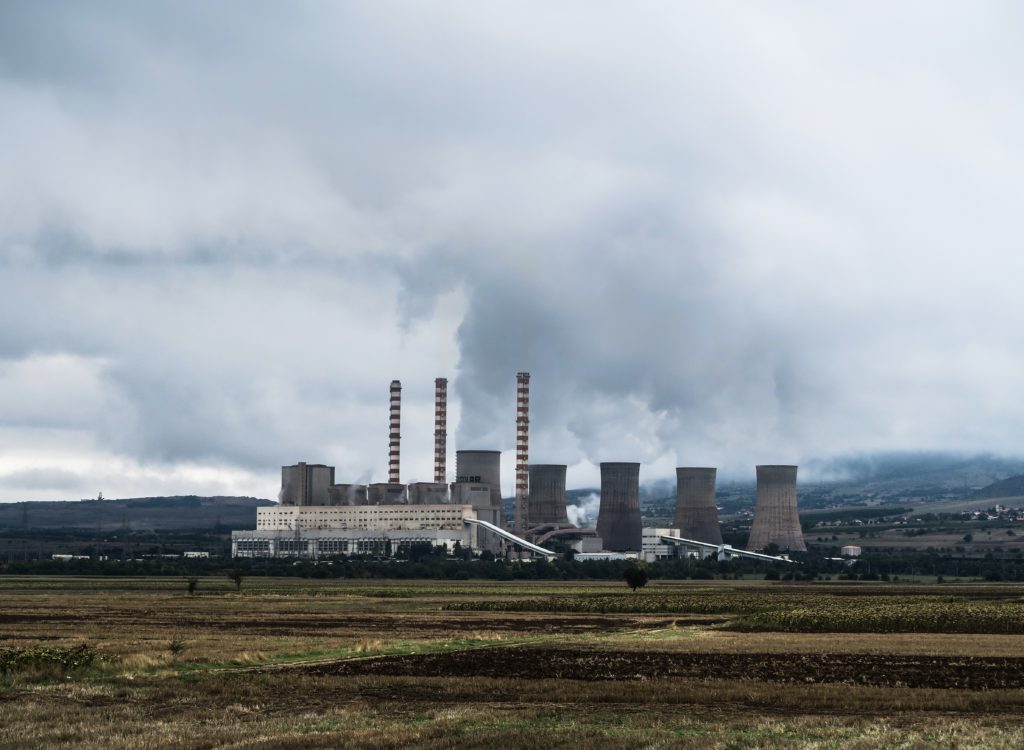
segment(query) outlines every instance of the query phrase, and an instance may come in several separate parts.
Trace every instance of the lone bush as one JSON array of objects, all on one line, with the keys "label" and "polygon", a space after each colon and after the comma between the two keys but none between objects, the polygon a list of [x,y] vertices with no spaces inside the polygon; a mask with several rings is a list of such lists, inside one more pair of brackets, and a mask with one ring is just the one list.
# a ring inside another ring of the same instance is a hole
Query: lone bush
[{"label": "lone bush", "polygon": [[645,586],[649,579],[648,572],[643,566],[636,564],[632,564],[624,570],[623,576],[628,586],[634,591]]}]

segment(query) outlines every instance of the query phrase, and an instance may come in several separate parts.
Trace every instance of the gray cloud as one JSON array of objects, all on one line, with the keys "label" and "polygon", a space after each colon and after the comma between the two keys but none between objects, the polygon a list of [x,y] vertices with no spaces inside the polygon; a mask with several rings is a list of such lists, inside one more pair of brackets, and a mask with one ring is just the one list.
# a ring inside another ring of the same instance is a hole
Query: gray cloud
[{"label": "gray cloud", "polygon": [[592,482],[600,460],[642,460],[647,476],[669,475],[675,463],[719,465],[725,474],[748,474],[753,464],[896,450],[980,450],[1012,454],[1024,438],[1016,374],[1022,369],[1020,215],[1015,201],[1023,157],[1018,6],[1008,3],[906,3],[882,10],[855,3],[601,4],[486,3],[248,6],[109,2],[6,5],[0,13],[0,135],[6,154],[0,177],[0,316],[0,445],[7,477],[74,461],[76,473],[116,481],[116,470],[184,493],[199,485],[273,497],[276,465],[301,459],[335,462],[341,476],[383,476],[387,381],[404,381],[406,479],[430,477],[431,379],[452,376],[459,446],[511,449],[513,440],[513,377],[518,369],[534,374],[533,455],[573,465],[569,481]]}]

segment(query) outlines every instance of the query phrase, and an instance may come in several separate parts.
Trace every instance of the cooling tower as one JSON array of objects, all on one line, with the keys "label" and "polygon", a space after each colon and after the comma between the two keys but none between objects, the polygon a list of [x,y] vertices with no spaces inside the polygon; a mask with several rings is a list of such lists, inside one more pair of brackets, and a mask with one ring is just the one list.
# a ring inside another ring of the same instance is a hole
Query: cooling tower
[{"label": "cooling tower", "polygon": [[533,464],[529,466],[529,484],[528,517],[532,528],[544,524],[568,524],[565,499],[566,473],[567,465]]},{"label": "cooling tower", "polygon": [[780,550],[807,551],[798,516],[796,487],[797,465],[760,465],[756,467],[757,473],[757,491],[754,518],[747,548],[752,551],[759,551],[774,543]]},{"label": "cooling tower", "polygon": [[715,494],[716,478],[716,468],[678,467],[676,471],[677,477],[677,493],[676,508],[673,526],[678,529],[683,538],[714,544],[722,545],[722,537],[718,520]]},{"label": "cooling tower", "polygon": [[639,498],[639,463],[601,463],[601,495],[597,526],[597,531],[602,540],[605,549],[611,551],[641,551],[641,524]]}]

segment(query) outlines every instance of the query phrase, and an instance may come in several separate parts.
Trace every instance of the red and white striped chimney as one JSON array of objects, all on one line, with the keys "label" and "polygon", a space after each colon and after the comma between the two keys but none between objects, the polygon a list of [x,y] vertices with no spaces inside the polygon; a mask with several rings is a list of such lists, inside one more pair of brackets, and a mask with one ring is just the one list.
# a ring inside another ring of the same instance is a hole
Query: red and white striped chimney
[{"label": "red and white striped chimney", "polygon": [[392,380],[390,386],[390,425],[389,448],[389,483],[396,484],[400,483],[400,438],[401,386],[400,380]]},{"label": "red and white striped chimney", "polygon": [[447,446],[446,442],[447,396],[447,378],[435,378],[435,422],[434,441],[435,445],[434,460],[434,482],[441,484],[446,483],[446,452]]},{"label": "red and white striped chimney", "polygon": [[517,432],[516,449],[516,483],[514,528],[518,534],[523,535],[530,527],[528,502],[529,486],[528,432],[529,428],[529,391],[530,373],[520,371],[517,375],[517,405],[516,428]]}]

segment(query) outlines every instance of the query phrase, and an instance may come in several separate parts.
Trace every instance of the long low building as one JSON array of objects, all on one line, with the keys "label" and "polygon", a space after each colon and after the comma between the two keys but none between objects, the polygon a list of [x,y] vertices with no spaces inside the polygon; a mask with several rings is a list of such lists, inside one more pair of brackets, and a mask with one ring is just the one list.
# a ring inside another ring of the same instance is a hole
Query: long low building
[{"label": "long low building", "polygon": [[406,546],[425,542],[453,549],[457,545],[467,549],[478,549],[477,527],[463,522],[467,519],[475,520],[477,516],[471,505],[433,504],[429,505],[289,506],[283,505],[257,508],[257,529],[232,531],[232,555],[236,557],[291,557],[314,558],[341,554],[386,556],[398,554]]}]

